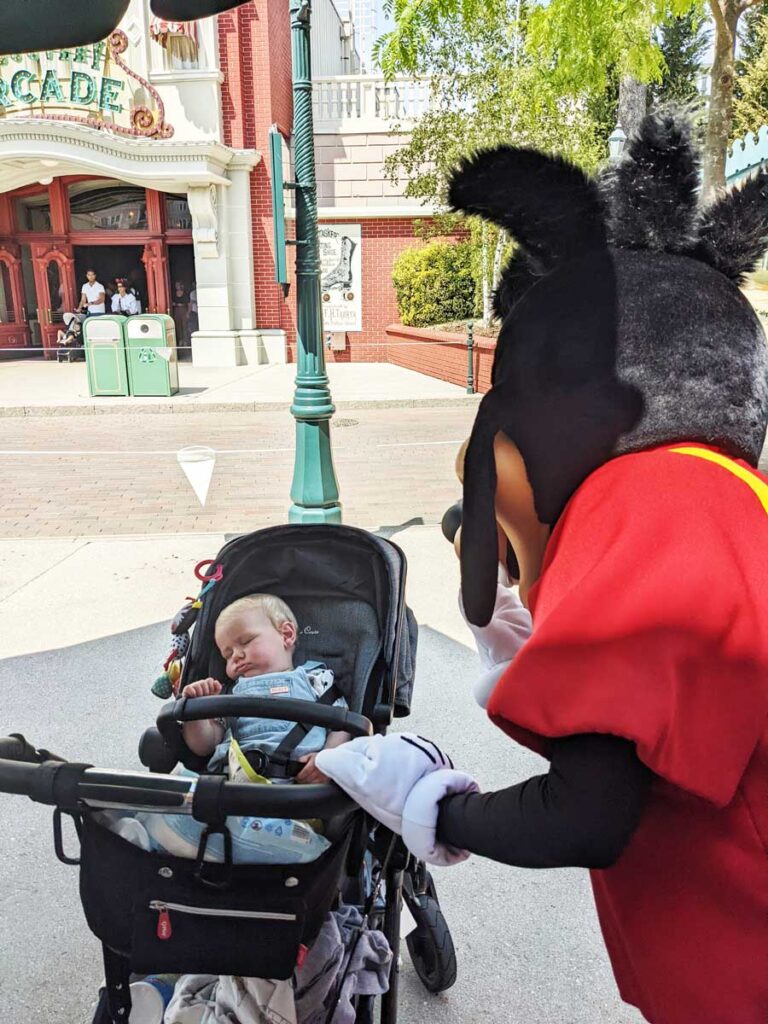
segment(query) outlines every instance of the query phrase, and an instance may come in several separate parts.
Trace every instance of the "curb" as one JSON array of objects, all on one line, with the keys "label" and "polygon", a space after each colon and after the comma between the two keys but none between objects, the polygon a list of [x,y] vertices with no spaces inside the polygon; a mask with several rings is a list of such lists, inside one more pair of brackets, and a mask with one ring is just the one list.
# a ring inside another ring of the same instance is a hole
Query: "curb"
[{"label": "curb", "polygon": [[[289,411],[291,399],[284,402],[219,402],[179,404],[159,403],[64,405],[0,406],[0,418],[9,418],[70,416],[155,414],[159,415],[239,412],[243,413]],[[355,400],[334,402],[337,412],[351,410],[404,408],[476,407],[483,396],[479,394],[452,397]]]}]

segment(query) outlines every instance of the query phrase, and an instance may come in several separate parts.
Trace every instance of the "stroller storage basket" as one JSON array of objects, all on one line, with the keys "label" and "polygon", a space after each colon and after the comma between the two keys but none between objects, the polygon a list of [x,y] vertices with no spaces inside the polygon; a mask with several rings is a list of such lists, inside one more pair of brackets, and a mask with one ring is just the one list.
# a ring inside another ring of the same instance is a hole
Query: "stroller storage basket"
[{"label": "stroller storage basket", "polygon": [[[233,865],[226,888],[214,888],[197,878],[195,861],[163,854],[145,852],[98,823],[87,809],[83,814],[81,840],[80,896],[89,927],[106,946],[129,959],[132,970],[139,973],[206,973],[287,979],[294,973],[300,944],[310,946],[337,894],[339,877],[348,845],[348,838],[340,840],[313,863],[286,865]],[[205,864],[206,869],[223,869],[223,865]]]}]

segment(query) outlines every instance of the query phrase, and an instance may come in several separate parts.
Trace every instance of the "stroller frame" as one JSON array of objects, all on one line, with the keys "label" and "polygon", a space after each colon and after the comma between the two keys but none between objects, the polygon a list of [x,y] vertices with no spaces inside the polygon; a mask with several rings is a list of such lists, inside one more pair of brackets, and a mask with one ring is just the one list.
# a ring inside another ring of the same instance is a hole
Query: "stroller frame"
[{"label": "stroller frame", "polygon": [[[362,735],[385,731],[393,718],[410,712],[416,625],[404,602],[406,561],[398,546],[361,530],[340,526],[288,526],[259,531],[230,541],[214,560],[224,575],[205,601],[194,629],[181,685],[208,675],[224,678],[220,657],[213,643],[213,628],[221,608],[249,592],[271,592],[283,597],[309,626],[300,637],[297,660],[306,652],[334,668],[351,710],[298,701],[223,696],[178,700],[162,710],[156,727],[143,735],[139,753],[151,774],[100,771],[85,765],[65,763],[15,737],[0,740],[0,791],[20,793],[53,806],[56,855],[67,863],[80,863],[80,895],[89,925],[103,943],[106,986],[100,993],[93,1024],[126,1024],[130,1011],[130,978],[165,971],[290,978],[299,946],[311,944],[328,909],[340,898],[358,907],[367,926],[383,929],[392,953],[389,991],[380,998],[380,1024],[396,1024],[402,902],[407,904],[417,926],[405,940],[418,975],[429,991],[442,992],[456,981],[456,964],[453,945],[430,874],[391,832],[375,823],[334,785],[270,786],[230,783],[221,776],[201,776],[191,797],[189,777],[160,774],[179,760],[199,772],[201,764],[182,742],[180,721],[238,715],[285,718]],[[212,865],[174,857],[143,852],[94,821],[94,810],[109,807],[192,814],[212,832],[225,831],[227,814],[325,819],[331,847],[315,861],[304,865]],[[155,940],[146,924],[146,894],[154,895],[160,875],[194,907],[196,898],[216,907],[220,922],[206,916],[206,949],[203,955],[181,934],[176,955]],[[79,861],[63,854],[61,814],[72,815],[81,841]],[[356,997],[357,1024],[373,1024],[373,997]],[[359,631],[342,645],[333,632],[334,616]],[[232,921],[225,912],[240,905],[245,893],[249,910]],[[268,928],[261,917],[294,921]],[[366,861],[374,867],[368,879]]]}]

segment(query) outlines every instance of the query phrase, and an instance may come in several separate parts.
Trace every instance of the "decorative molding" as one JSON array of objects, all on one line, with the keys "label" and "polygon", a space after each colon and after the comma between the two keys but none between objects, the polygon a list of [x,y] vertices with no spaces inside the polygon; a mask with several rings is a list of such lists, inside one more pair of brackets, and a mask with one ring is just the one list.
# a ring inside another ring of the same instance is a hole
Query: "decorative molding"
[{"label": "decorative molding", "polygon": [[260,162],[261,154],[254,150],[235,150],[213,141],[187,142],[169,140],[158,142],[153,140],[120,136],[82,124],[69,124],[32,117],[0,121],[0,158],[3,162],[3,176],[0,182],[0,191],[9,191],[37,181],[41,174],[41,160],[57,160],[57,174],[86,173],[114,176],[133,183],[161,190],[171,190],[175,187],[219,185],[230,187],[229,171],[249,170]]},{"label": "decorative molding", "polygon": [[214,184],[207,187],[189,187],[187,197],[192,220],[193,241],[196,253],[200,258],[219,258],[218,231],[218,209],[217,192]]}]

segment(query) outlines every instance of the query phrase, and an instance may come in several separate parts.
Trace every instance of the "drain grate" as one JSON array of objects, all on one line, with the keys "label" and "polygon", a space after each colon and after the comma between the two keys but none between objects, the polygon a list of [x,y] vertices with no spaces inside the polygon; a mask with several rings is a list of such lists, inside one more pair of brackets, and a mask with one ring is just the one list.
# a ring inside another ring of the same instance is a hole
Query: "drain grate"
[{"label": "drain grate", "polygon": [[337,428],[342,427],[353,427],[359,425],[359,421],[355,419],[349,418],[334,418],[331,422],[333,427]]}]

